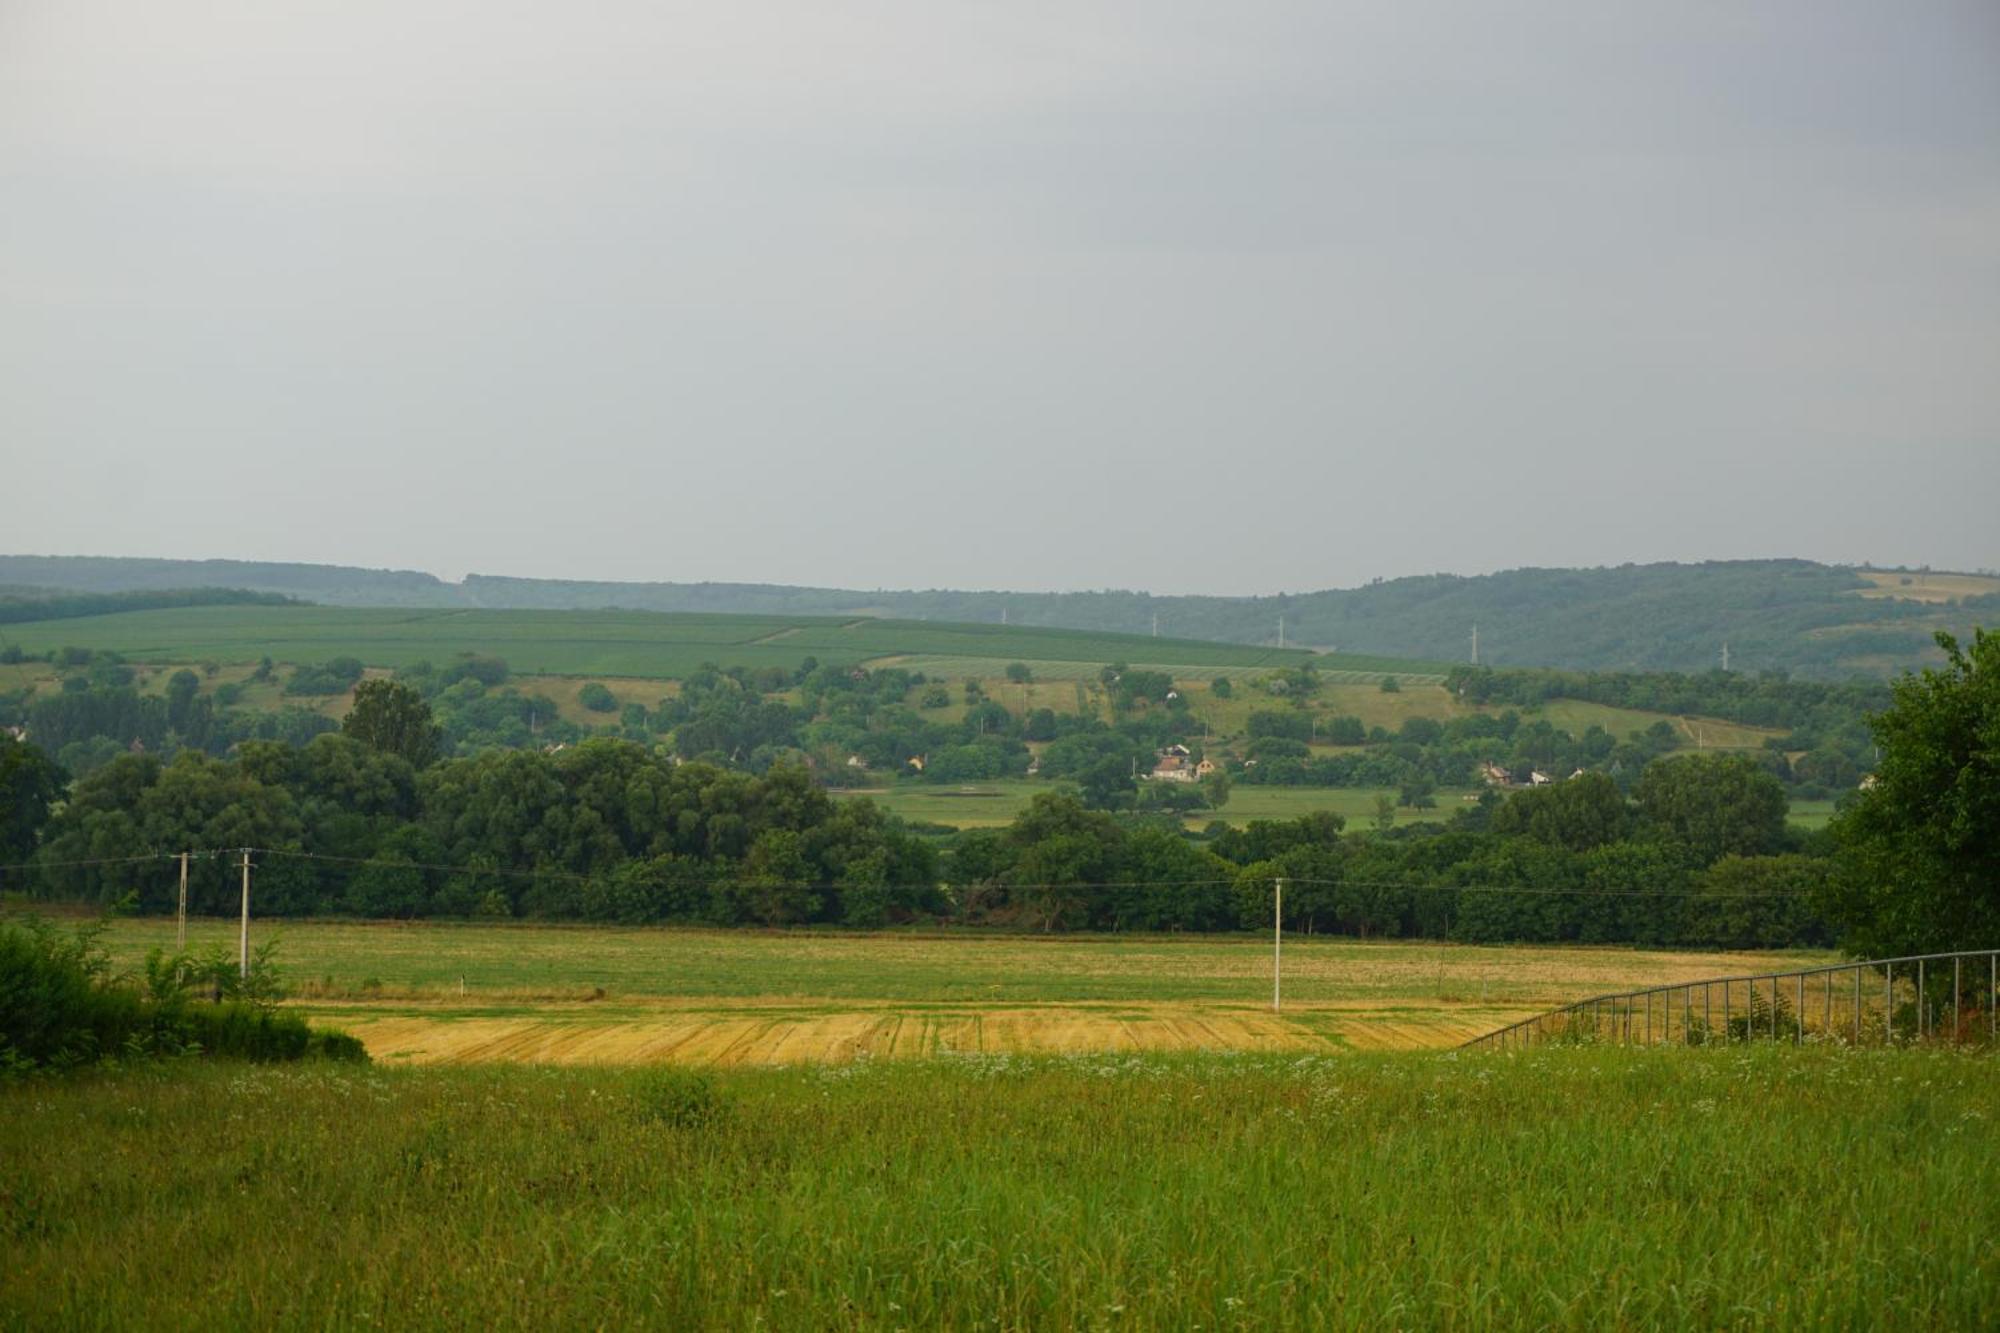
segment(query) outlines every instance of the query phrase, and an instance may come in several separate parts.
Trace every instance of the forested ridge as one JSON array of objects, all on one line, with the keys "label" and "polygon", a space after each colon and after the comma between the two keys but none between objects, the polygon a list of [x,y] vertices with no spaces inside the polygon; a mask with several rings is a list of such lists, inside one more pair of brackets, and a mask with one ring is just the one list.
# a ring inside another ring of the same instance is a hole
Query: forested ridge
[{"label": "forested ridge", "polygon": [[1167,635],[1246,643],[1274,642],[1282,615],[1287,642],[1353,653],[1464,660],[1472,626],[1480,627],[1481,661],[1501,665],[1630,670],[1704,670],[1728,642],[1737,668],[1836,677],[1858,673],[1878,675],[1937,660],[1931,637],[1938,628],[1962,630],[2000,606],[2000,595],[1972,596],[1951,605],[1857,594],[1870,586],[1855,570],[1800,560],[1760,560],[1564,569],[1520,569],[1480,576],[1437,574],[1377,581],[1362,587],[1251,597],[1181,596],[1110,590],[1064,593],[932,590],[851,590],[732,583],[594,582],[471,575],[456,585],[419,572],[254,562],[0,556],[0,583],[97,592],[224,585],[284,594],[332,605],[638,610],[786,614],[865,614],[1014,624],[1144,634],[1158,626]]}]

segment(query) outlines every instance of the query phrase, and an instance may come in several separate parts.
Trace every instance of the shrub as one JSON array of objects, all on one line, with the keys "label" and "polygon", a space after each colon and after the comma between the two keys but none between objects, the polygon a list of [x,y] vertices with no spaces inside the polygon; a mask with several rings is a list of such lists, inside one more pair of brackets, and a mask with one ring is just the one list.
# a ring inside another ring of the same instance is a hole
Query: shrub
[{"label": "shrub", "polygon": [[579,691],[578,698],[583,707],[593,712],[608,713],[617,710],[617,700],[608,687],[599,682],[592,681],[583,685]]},{"label": "shrub", "polygon": [[365,1051],[356,1039],[341,1033],[314,1033],[301,1017],[246,998],[211,1004],[194,1002],[177,960],[149,957],[145,990],[115,978],[97,941],[99,927],[87,927],[65,934],[40,921],[0,922],[0,1070],[17,1074],[40,1068],[60,1070],[116,1056],[211,1054],[261,1061],[295,1060],[310,1056],[366,1060]]},{"label": "shrub", "polygon": [[638,1119],[682,1131],[702,1130],[721,1125],[728,1119],[731,1108],[711,1076],[703,1072],[675,1069],[663,1069],[646,1075],[640,1081],[633,1096]]},{"label": "shrub", "polygon": [[[323,664],[303,666],[296,669],[284,688],[284,694],[295,696],[328,696],[341,694],[354,687],[361,679],[364,669],[363,663],[355,657],[335,657]],[[264,669],[260,665],[260,677]]]}]

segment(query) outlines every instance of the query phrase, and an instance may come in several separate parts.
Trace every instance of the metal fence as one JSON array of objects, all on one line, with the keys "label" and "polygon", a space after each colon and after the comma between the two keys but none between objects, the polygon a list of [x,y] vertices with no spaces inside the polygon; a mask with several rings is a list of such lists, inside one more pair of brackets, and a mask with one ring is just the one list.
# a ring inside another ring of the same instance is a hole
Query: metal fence
[{"label": "metal fence", "polygon": [[1884,1044],[1929,1040],[1992,1041],[2000,1038],[2000,949],[1863,961],[1793,971],[1718,978],[1592,997],[1521,1021],[1465,1043],[1460,1049],[1502,1050],[1554,1043],[1705,1044],[1820,1040]]}]

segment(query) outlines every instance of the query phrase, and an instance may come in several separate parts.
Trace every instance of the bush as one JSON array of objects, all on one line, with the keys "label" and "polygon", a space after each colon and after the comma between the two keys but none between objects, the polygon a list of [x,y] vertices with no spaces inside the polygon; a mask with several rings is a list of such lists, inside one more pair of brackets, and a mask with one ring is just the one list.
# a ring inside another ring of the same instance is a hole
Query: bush
[{"label": "bush", "polygon": [[694,1131],[718,1126],[727,1121],[731,1108],[711,1076],[703,1072],[675,1069],[666,1069],[647,1074],[639,1082],[633,1099],[639,1120],[682,1131]]},{"label": "bush", "polygon": [[310,665],[297,668],[284,688],[284,694],[295,696],[330,696],[344,693],[359,683],[364,671],[364,665],[359,659],[351,657],[336,657],[321,665]]},{"label": "bush", "polygon": [[583,707],[593,712],[604,713],[615,711],[618,705],[615,697],[607,687],[601,683],[593,681],[583,685],[579,691],[578,698]]}]

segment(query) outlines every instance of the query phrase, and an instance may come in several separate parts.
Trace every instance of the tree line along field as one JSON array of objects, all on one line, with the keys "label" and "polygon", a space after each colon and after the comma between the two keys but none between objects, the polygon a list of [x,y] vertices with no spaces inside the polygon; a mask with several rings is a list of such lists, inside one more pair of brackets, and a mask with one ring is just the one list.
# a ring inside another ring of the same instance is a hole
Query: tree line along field
[{"label": "tree line along field", "polygon": [[1009,1056],[683,1073],[625,1069],[134,1066],[0,1088],[0,1227],[8,1238],[0,1305],[25,1327],[558,1326],[835,1328],[1986,1327],[2000,1280],[2000,1151],[1994,1128],[2000,1066],[1953,1052],[1720,1047],[1669,1051],[1576,1048],[1490,1056]]}]

